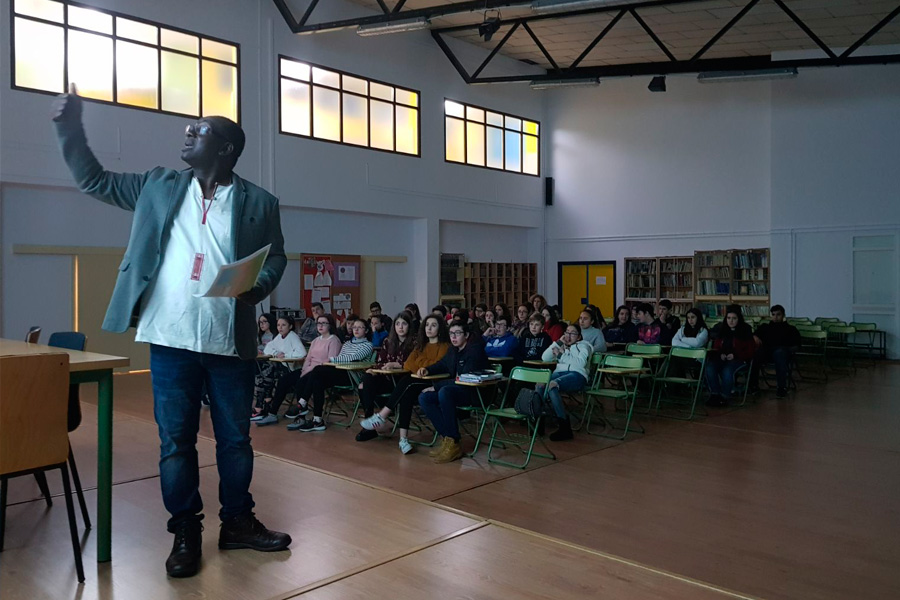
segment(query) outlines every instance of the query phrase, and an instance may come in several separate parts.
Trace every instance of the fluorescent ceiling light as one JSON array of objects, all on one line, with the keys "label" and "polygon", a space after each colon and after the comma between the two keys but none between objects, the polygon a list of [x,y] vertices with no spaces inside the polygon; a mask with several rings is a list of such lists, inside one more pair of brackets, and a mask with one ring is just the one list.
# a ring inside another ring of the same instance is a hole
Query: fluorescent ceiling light
[{"label": "fluorescent ceiling light", "polygon": [[532,11],[539,14],[581,10],[626,4],[634,0],[535,0],[532,4]]},{"label": "fluorescent ceiling light", "polygon": [[567,79],[545,80],[535,80],[530,82],[530,87],[535,90],[540,90],[563,87],[590,87],[600,85],[599,78],[581,78],[579,79]]},{"label": "fluorescent ceiling light", "polygon": [[775,69],[768,69],[744,71],[725,71],[700,73],[697,80],[702,83],[716,83],[738,81],[760,81],[784,79],[789,79],[797,77],[798,73],[797,68],[779,68]]},{"label": "fluorescent ceiling light", "polygon": [[358,35],[363,36],[371,36],[384,34],[399,33],[426,29],[430,27],[430,21],[423,16],[418,18],[392,21],[388,22],[360,25],[357,30]]}]

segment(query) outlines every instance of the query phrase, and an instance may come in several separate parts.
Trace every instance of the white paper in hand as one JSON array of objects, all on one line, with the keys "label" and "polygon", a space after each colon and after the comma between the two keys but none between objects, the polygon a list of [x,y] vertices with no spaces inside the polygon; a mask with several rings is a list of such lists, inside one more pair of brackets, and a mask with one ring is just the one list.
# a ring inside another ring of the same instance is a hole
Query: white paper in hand
[{"label": "white paper in hand", "polygon": [[270,250],[271,243],[252,254],[238,261],[222,266],[216,276],[212,284],[206,292],[193,295],[197,297],[236,297],[250,290],[255,284]]}]

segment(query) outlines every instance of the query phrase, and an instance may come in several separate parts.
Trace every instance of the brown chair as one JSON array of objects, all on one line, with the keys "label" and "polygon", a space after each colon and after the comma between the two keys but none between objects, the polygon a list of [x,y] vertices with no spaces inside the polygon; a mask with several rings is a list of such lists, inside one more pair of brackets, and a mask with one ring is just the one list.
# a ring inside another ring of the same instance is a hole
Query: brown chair
[{"label": "brown chair", "polygon": [[[76,522],[67,462],[69,451],[67,424],[67,410],[69,383],[69,357],[66,353],[0,357],[0,431],[4,432],[0,438],[0,552],[4,541],[8,480],[14,477],[58,469],[61,473],[78,580],[84,582],[84,572],[80,546],[76,529]],[[39,419],[34,417],[33,406],[46,407]]]}]

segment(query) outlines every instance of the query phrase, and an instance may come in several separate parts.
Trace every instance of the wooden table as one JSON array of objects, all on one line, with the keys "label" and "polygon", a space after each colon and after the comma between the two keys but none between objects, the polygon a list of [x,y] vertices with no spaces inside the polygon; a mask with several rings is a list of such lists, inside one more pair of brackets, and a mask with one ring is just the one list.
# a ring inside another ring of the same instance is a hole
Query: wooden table
[{"label": "wooden table", "polygon": [[373,367],[374,363],[370,362],[366,362],[358,361],[359,362],[339,363],[324,363],[341,370],[352,371],[363,371]]},{"label": "wooden table", "polygon": [[394,376],[409,373],[409,371],[403,368],[399,369],[392,369],[372,368],[370,372],[374,374],[385,375],[389,375]]},{"label": "wooden table", "polygon": [[283,363],[287,364],[290,363],[301,363],[305,361],[305,356],[303,357],[270,357],[269,360],[270,362]]},{"label": "wooden table", "polygon": [[0,356],[17,356],[66,352],[69,356],[70,384],[78,384],[92,382],[98,382],[98,465],[97,488],[97,562],[109,562],[111,558],[111,517],[112,475],[112,448],[113,368],[127,366],[131,363],[129,358],[66,349],[5,339],[0,339]]},{"label": "wooden table", "polygon": [[443,374],[425,375],[421,376],[417,374],[413,374],[412,377],[417,379],[426,380],[439,380],[448,378],[450,376],[447,374]]},{"label": "wooden table", "polygon": [[514,357],[508,356],[495,357],[491,356],[493,357],[488,357],[489,362],[503,362],[510,361],[514,360]]},{"label": "wooden table", "polygon": [[556,361],[530,360],[525,360],[522,364],[532,367],[546,369],[553,369],[557,365]]}]

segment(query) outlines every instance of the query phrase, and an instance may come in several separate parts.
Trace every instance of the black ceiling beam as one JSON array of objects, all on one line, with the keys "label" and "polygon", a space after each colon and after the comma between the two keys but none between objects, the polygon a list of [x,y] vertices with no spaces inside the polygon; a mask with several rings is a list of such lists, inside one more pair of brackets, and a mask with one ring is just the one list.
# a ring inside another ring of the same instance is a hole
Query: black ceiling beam
[{"label": "black ceiling beam", "polygon": [[548,61],[552,66],[555,71],[561,71],[558,65],[537,37],[529,26],[527,22],[524,22],[522,25]]},{"label": "black ceiling beam", "polygon": [[391,11],[384,2],[384,0],[376,0],[384,15],[385,14],[391,14]]},{"label": "black ceiling beam", "polygon": [[392,11],[393,14],[399,13],[405,4],[407,0],[399,0],[395,6],[394,7]]},{"label": "black ceiling beam", "polygon": [[896,8],[857,41],[841,54],[839,58],[844,59],[852,55],[852,53],[866,42],[886,25],[900,14],[900,4],[897,8]]},{"label": "black ceiling beam", "polygon": [[696,61],[667,61],[578,68],[567,72],[562,77],[558,74],[483,77],[471,79],[468,83],[475,84],[510,83],[567,79],[598,78],[615,78],[635,76],[650,76],[723,71],[753,71],[767,69],[822,67],[887,64],[900,63],[900,54],[851,57],[845,59],[817,58],[773,61],[770,56],[761,56],[708,59],[703,59]]},{"label": "black ceiling beam", "polygon": [[832,59],[837,58],[834,52],[825,44],[821,40],[786,4],[784,4],[783,0],[773,0],[804,32],[815,43]]},{"label": "black ceiling beam", "polygon": [[516,23],[510,28],[501,40],[492,50],[486,59],[482,63],[473,73],[470,77],[476,78],[490,62],[508,40],[519,27],[519,23]]},{"label": "black ceiling beam", "polygon": [[441,34],[435,31],[431,31],[431,35],[441,49],[461,76],[465,83],[469,84],[473,82],[474,78],[468,74],[464,67],[459,60],[446,43]]},{"label": "black ceiling beam", "polygon": [[737,14],[718,32],[689,60],[693,62],[697,60],[711,48],[714,44],[738,22],[760,1],[758,0],[752,0]]},{"label": "black ceiling beam", "polygon": [[617,14],[598,35],[573,62],[567,70],[574,70],[593,49],[620,20],[627,12],[626,10],[620,10]]},{"label": "black ceiling beam", "polygon": [[673,62],[677,61],[677,59],[662,42],[655,33],[637,13],[635,9],[632,7],[629,11],[634,19],[638,22],[645,31],[669,59]]}]

